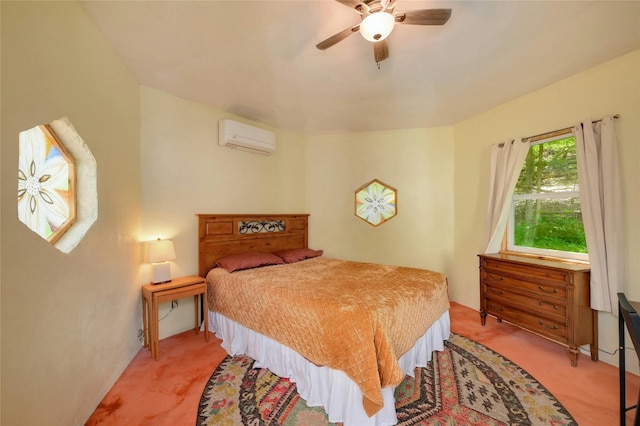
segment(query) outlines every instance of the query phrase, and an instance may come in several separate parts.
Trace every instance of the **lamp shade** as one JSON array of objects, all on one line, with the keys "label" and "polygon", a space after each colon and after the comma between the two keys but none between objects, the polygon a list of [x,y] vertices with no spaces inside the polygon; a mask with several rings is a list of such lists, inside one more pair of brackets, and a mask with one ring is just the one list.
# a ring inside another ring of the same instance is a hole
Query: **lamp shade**
[{"label": "lamp shade", "polygon": [[395,18],[389,12],[376,12],[369,15],[364,18],[360,25],[360,32],[365,39],[372,42],[382,41],[387,38],[394,28],[395,22]]},{"label": "lamp shade", "polygon": [[174,260],[176,257],[173,242],[170,240],[161,240],[159,239],[148,243],[148,262],[152,264],[151,272],[152,274],[151,282],[155,284],[171,281],[171,276],[169,260]]},{"label": "lamp shade", "polygon": [[159,239],[155,241],[149,242],[148,259],[148,263],[158,263],[176,259],[176,257],[173,242],[170,240],[161,240]]}]

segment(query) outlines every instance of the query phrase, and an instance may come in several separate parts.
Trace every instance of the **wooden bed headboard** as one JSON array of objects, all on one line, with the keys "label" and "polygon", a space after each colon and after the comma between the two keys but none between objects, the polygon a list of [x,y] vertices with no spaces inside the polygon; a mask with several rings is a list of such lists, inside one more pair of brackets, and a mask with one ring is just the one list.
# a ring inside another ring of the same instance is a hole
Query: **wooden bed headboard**
[{"label": "wooden bed headboard", "polygon": [[288,249],[308,247],[308,214],[277,214],[273,215],[253,214],[197,214],[198,220],[198,245],[199,275],[204,278],[216,261],[223,256],[253,251],[270,252]]}]

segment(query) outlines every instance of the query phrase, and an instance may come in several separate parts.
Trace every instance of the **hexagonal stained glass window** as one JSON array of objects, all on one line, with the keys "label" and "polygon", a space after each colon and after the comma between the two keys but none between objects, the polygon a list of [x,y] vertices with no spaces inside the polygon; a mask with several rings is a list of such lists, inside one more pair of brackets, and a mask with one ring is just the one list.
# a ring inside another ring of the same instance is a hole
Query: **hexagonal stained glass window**
[{"label": "hexagonal stained glass window", "polygon": [[378,226],[397,215],[397,190],[394,188],[376,179],[360,187],[355,193],[355,215],[361,219],[374,226]]},{"label": "hexagonal stained glass window", "polygon": [[40,125],[20,133],[19,138],[18,202],[18,219],[44,239],[53,244],[67,231],[76,220],[75,167],[75,161],[58,139],[49,125]]}]

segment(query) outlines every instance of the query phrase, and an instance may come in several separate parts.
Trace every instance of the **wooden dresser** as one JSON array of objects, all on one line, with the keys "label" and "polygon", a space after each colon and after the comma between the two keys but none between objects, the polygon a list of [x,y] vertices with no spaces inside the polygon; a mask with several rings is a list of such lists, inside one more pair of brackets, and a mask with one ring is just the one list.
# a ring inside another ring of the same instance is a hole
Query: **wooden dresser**
[{"label": "wooden dresser", "polygon": [[545,260],[520,256],[500,254],[479,254],[480,270],[481,324],[486,325],[486,315],[496,316],[499,322],[503,320],[567,346],[572,366],[576,366],[579,352],[578,347],[589,343],[592,361],[598,361],[597,313],[590,308],[590,268],[585,265]]}]

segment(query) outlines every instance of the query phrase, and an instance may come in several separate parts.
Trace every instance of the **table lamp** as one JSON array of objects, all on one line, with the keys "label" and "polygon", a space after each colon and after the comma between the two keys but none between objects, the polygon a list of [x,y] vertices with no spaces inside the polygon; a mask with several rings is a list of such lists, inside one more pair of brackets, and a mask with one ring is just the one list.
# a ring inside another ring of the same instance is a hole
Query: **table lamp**
[{"label": "table lamp", "polygon": [[152,278],[151,283],[156,284],[171,281],[170,265],[168,261],[177,259],[176,258],[173,242],[170,240],[162,240],[158,238],[157,240],[149,242],[148,253],[148,262],[152,264]]}]

